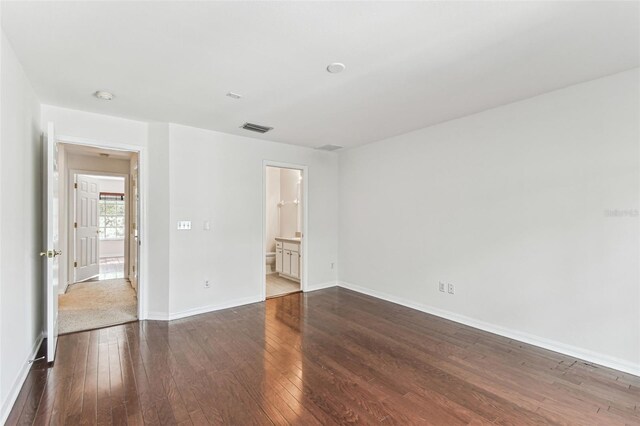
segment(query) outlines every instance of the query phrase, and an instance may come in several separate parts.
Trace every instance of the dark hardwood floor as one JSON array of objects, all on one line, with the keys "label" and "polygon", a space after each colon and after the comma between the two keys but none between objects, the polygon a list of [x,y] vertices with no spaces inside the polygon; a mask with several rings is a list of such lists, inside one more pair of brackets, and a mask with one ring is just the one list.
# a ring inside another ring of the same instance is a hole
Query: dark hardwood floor
[{"label": "dark hardwood floor", "polygon": [[8,420],[8,424],[238,424],[426,424],[445,425],[468,424],[640,424],[640,378],[507,339],[344,289],[334,288],[305,294],[297,294],[171,322],[144,321],[60,337],[56,364],[49,370],[42,361],[33,366]]}]

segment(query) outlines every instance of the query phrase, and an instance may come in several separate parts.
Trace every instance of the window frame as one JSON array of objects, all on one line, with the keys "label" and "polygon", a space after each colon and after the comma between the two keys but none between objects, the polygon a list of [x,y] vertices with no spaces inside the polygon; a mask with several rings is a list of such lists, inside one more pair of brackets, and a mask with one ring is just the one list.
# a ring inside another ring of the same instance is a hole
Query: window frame
[{"label": "window frame", "polygon": [[[121,193],[111,193],[101,192],[99,195],[99,213],[98,232],[100,241],[119,241],[125,239],[126,227],[126,207],[125,194]],[[112,229],[114,230],[115,236],[113,237],[107,237],[107,231]],[[107,208],[110,206],[115,206],[112,213],[107,213]],[[111,218],[114,225],[107,225],[107,218]],[[119,218],[122,225],[118,225]]]}]

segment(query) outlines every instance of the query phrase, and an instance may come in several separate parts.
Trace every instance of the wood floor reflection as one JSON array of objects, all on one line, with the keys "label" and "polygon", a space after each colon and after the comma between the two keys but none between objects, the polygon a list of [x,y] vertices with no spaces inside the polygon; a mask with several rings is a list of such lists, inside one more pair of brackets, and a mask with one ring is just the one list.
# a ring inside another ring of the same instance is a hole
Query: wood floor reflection
[{"label": "wood floor reflection", "polygon": [[145,321],[60,337],[56,364],[50,370],[40,361],[33,366],[9,417],[8,424],[235,424],[432,424],[443,425],[493,423],[526,424],[640,424],[640,378],[606,368],[593,366],[569,357],[503,338],[337,287],[305,294],[299,293],[254,304],[169,322]]}]

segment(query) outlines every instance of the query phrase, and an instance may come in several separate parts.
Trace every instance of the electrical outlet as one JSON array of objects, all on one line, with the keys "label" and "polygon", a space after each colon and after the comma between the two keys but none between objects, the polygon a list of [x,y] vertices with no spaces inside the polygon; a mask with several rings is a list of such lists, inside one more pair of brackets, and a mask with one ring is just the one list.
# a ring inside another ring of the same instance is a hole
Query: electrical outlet
[{"label": "electrical outlet", "polygon": [[204,283],[204,288],[210,288],[210,284],[209,280],[205,280]]},{"label": "electrical outlet", "polygon": [[335,264],[336,263],[332,262],[330,264],[330,269],[333,270],[335,266]]},{"label": "electrical outlet", "polygon": [[439,282],[439,291],[441,292],[445,292],[445,283],[444,283],[440,281]]},{"label": "electrical outlet", "polygon": [[448,293],[450,294],[454,294],[455,290],[454,285],[450,283],[448,285]]}]

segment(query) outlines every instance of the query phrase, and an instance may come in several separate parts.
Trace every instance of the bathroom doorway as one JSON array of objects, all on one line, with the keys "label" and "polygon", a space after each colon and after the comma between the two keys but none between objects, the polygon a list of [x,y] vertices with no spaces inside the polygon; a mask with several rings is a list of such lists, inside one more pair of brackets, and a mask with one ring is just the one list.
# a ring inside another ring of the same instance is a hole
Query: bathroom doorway
[{"label": "bathroom doorway", "polygon": [[306,278],[305,270],[306,258],[306,235],[305,231],[306,221],[306,200],[305,170],[303,166],[284,165],[280,163],[265,163],[264,171],[264,299],[279,297],[298,292],[303,291]]}]

